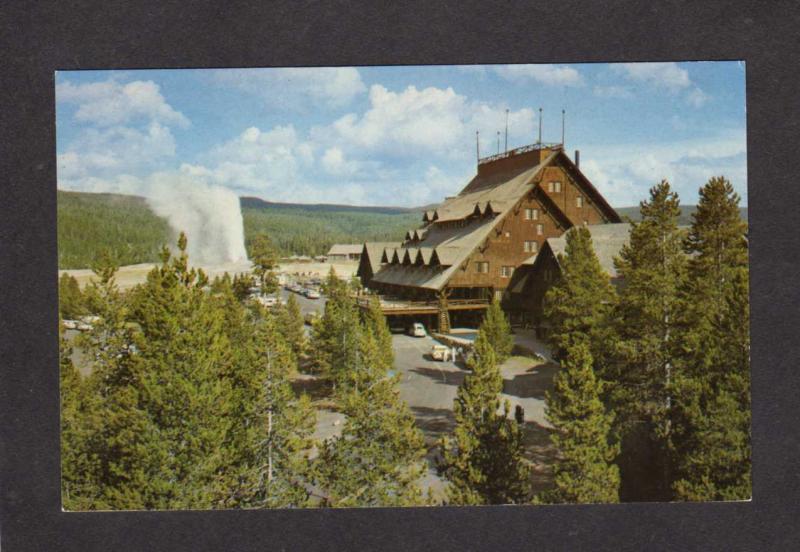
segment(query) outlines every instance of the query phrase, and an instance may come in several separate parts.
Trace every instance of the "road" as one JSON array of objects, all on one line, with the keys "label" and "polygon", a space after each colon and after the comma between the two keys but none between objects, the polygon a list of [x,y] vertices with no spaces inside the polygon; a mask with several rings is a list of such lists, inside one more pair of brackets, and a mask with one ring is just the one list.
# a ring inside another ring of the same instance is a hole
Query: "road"
[{"label": "road", "polygon": [[[450,433],[454,426],[453,403],[459,386],[468,372],[463,366],[448,362],[439,362],[431,360],[428,354],[435,342],[431,337],[417,338],[396,333],[393,337],[396,370],[400,376],[399,390],[401,398],[408,404],[425,436],[428,447],[429,471],[423,482],[424,486],[432,488],[435,495],[441,496],[442,484],[435,471],[436,444],[443,434]],[[526,357],[512,357],[501,366],[501,373],[504,379],[502,398],[509,400],[511,416],[517,404],[524,409],[524,430],[525,456],[533,464],[532,485],[535,492],[547,487],[551,479],[548,466],[552,462],[553,450],[549,441],[549,425],[544,416],[544,398],[547,391],[552,388],[552,380],[557,367],[551,363],[542,363]]]}]

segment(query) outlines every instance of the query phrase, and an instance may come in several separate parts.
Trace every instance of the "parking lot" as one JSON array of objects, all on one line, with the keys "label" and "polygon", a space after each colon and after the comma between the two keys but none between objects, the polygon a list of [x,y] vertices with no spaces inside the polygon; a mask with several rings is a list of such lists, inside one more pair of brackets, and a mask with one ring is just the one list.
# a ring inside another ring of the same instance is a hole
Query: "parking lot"
[{"label": "parking lot", "polygon": [[[451,432],[454,426],[453,403],[459,386],[468,372],[462,363],[432,361],[428,355],[436,341],[429,337],[414,337],[396,333],[393,337],[395,356],[395,366],[400,377],[399,389],[401,398],[407,402],[425,436],[428,447],[429,472],[424,481],[425,486],[433,489],[435,495],[441,496],[442,483],[435,471],[435,447],[442,435]],[[557,367],[553,364],[526,357],[513,357],[502,365],[501,371],[504,381],[502,398],[509,400],[512,416],[516,404],[524,409],[525,456],[532,464],[532,485],[534,492],[547,487],[551,479],[548,466],[552,462],[553,450],[549,441],[549,427],[544,414],[544,403],[545,393],[552,388],[552,379]]]}]

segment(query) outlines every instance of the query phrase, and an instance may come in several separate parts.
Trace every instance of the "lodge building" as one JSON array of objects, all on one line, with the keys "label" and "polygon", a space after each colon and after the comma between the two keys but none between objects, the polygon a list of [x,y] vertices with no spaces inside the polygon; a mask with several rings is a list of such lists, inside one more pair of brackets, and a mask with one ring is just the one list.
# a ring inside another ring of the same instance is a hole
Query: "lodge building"
[{"label": "lodge building", "polygon": [[[562,144],[536,143],[479,160],[476,175],[458,195],[446,199],[441,205],[424,213],[421,227],[406,233],[404,241],[398,244],[363,244],[358,274],[363,285],[380,295],[382,307],[387,317],[415,317],[442,331],[449,331],[451,324],[470,324],[478,322],[493,296],[502,300],[507,312],[513,315],[519,311],[512,306],[517,299],[511,292],[517,271],[531,267],[549,238],[559,238],[572,226],[589,226],[621,223],[620,217],[565,152]],[[525,285],[531,286],[530,274]]]}]

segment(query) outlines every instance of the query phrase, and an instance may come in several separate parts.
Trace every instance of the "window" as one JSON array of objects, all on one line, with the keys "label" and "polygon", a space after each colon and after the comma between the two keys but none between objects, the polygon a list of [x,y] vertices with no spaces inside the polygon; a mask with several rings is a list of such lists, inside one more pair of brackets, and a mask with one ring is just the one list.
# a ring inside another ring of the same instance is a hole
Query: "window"
[{"label": "window", "polygon": [[506,231],[504,235],[505,235],[506,238],[510,238],[511,237],[511,233],[508,231]]},{"label": "window", "polygon": [[488,273],[489,271],[489,262],[485,261],[479,261],[475,263],[476,267],[476,272],[481,273]]},{"label": "window", "polygon": [[542,225],[541,223],[536,225],[536,229],[537,235],[543,235],[543,223]]},{"label": "window", "polygon": [[501,277],[505,278],[509,278],[512,276],[514,268],[513,266],[502,266],[501,269]]},{"label": "window", "polygon": [[538,220],[539,218],[539,210],[536,208],[526,208],[525,211],[525,220]]},{"label": "window", "polygon": [[584,219],[583,222],[583,226],[586,227],[588,226],[588,220]]},{"label": "window", "polygon": [[583,207],[583,197],[579,195],[579,196],[576,197],[576,206],[579,208]]},{"label": "window", "polygon": [[525,241],[524,244],[524,251],[527,252],[536,253],[538,250],[538,242],[534,241]]},{"label": "window", "polygon": [[550,181],[548,185],[548,191],[552,193],[560,193],[561,191],[561,182],[559,181]]}]

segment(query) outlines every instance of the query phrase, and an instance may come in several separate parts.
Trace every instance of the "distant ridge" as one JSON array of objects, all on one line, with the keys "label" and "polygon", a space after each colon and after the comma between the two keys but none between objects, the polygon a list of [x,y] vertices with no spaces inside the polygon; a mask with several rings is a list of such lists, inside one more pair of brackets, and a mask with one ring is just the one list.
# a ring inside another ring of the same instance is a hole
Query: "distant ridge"
[{"label": "distant ridge", "polygon": [[291,210],[339,212],[343,211],[352,212],[361,212],[385,214],[401,214],[421,212],[431,207],[430,206],[414,207],[409,208],[399,207],[371,206],[360,206],[337,204],[328,204],[324,203],[314,204],[290,203],[275,202],[264,200],[260,198],[248,196],[244,196],[239,198],[242,207],[257,209],[268,209],[275,208]]}]

